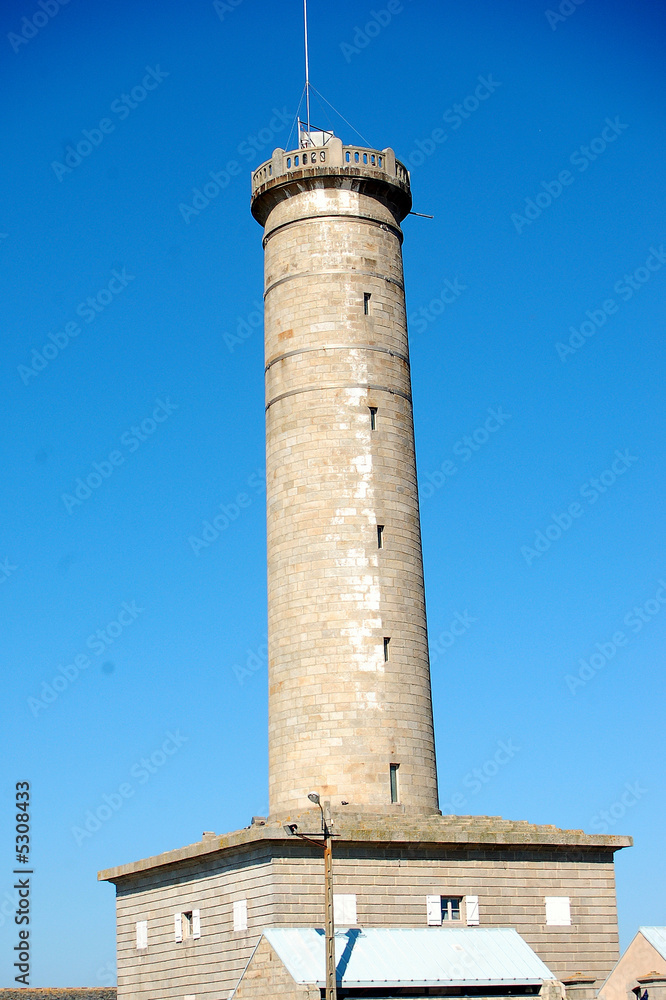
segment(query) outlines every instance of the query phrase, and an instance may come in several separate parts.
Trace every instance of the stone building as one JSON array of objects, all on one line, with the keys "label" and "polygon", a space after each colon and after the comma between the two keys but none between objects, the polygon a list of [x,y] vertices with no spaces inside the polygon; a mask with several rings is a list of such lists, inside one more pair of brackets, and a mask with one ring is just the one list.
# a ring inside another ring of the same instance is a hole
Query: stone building
[{"label": "stone building", "polygon": [[[336,926],[344,929],[339,952],[368,931],[424,929],[434,948],[452,928],[465,929],[470,948],[496,939],[477,930],[508,928],[518,932],[556,980],[568,982],[570,993],[590,997],[617,960],[618,941],[612,854],[631,840],[489,817],[441,817],[438,804],[403,271],[401,222],[412,207],[409,174],[391,151],[346,146],[332,135],[299,130],[299,148],[276,151],[252,176],[252,213],[264,228],[269,651],[269,815],[230,835],[207,834],[196,844],[99,874],[117,886],[119,1000],[218,999],[238,988],[238,997],[318,994],[318,983],[295,983],[270,929],[320,927],[323,919],[323,866],[319,847],[288,835],[289,824],[303,834],[320,830],[320,810],[308,807],[308,792],[319,792],[333,829]],[[535,983],[496,974],[505,985],[488,986],[488,995],[535,990]],[[397,978],[392,996],[422,988]],[[455,976],[426,989],[456,992]]]}]

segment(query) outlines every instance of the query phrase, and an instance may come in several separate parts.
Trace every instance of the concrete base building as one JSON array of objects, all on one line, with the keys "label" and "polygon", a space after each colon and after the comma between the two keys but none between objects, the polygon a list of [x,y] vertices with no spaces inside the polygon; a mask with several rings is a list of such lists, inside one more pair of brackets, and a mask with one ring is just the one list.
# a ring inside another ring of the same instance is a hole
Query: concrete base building
[{"label": "concrete base building", "polygon": [[[590,997],[619,957],[613,862],[614,851],[629,844],[627,837],[593,835],[489,817],[431,817],[416,819],[335,813],[333,819],[336,928],[435,928],[445,936],[452,928],[514,928],[560,981],[571,981],[570,995]],[[210,834],[189,847],[100,873],[100,878],[116,883],[118,936],[118,1000],[170,1000],[195,995],[198,1000],[225,999],[236,986],[265,929],[281,927],[321,928],[325,908],[322,851],[285,833],[280,823],[262,821],[226,837]],[[290,817],[304,831],[316,831],[318,813]],[[582,972],[586,984],[575,981]]]},{"label": "concrete base building", "polygon": [[[268,580],[269,780],[270,816],[225,837],[207,833],[200,843],[99,874],[117,886],[119,1000],[220,1000],[236,989],[238,998],[318,997],[323,979],[311,954],[297,975],[293,950],[308,949],[324,917],[324,869],[320,847],[287,834],[283,823],[306,835],[320,831],[320,810],[307,808],[309,792],[319,793],[334,835],[334,911],[340,933],[339,986],[342,996],[500,995],[546,991],[548,977],[568,982],[570,994],[588,999],[619,957],[612,854],[631,840],[484,817],[443,817],[439,814],[402,257],[402,221],[411,208],[409,173],[390,150],[363,149],[299,127],[299,148],[278,150],[252,174],[252,213],[264,228]],[[451,961],[427,982],[392,959],[388,933],[437,951],[433,967],[451,952],[453,928],[467,932],[459,948],[477,950],[468,975],[457,974]],[[497,968],[496,940],[502,934],[519,934],[547,969],[526,977]],[[382,992],[364,980],[359,955],[370,954],[373,939],[383,948]],[[287,927],[309,932],[284,937]]]}]

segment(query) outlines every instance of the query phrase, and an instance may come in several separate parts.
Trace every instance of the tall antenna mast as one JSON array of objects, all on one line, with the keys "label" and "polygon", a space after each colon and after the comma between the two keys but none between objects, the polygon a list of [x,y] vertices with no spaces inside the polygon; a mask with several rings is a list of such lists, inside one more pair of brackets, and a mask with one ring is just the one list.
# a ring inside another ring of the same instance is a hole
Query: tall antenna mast
[{"label": "tall antenna mast", "polygon": [[310,132],[310,94],[309,71],[308,36],[307,7],[307,0],[303,0],[304,12],[304,26],[305,48],[305,84],[306,96],[307,118],[307,125],[308,135]]}]

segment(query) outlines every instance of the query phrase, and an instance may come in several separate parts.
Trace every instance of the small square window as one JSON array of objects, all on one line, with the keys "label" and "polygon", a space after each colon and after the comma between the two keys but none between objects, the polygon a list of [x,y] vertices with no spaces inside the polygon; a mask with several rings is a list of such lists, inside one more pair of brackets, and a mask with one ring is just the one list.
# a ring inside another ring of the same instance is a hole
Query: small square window
[{"label": "small square window", "polygon": [[442,923],[455,920],[460,920],[461,916],[461,907],[462,897],[441,897]]},{"label": "small square window", "polygon": [[426,897],[427,911],[427,921],[430,926],[439,926],[461,920],[461,905],[463,897],[448,897],[434,895]]},{"label": "small square window", "polygon": [[175,942],[181,942],[191,939],[198,939],[201,935],[200,909],[179,912],[174,914],[174,922]]}]

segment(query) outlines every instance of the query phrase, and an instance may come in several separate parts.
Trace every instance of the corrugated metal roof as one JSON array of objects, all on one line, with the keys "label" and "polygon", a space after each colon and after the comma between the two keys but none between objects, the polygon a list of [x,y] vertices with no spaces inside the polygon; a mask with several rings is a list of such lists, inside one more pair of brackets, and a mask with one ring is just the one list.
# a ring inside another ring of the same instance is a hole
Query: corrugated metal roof
[{"label": "corrugated metal roof", "polygon": [[666,959],[666,927],[662,926],[643,926],[638,929],[652,946],[659,952],[662,957]]},{"label": "corrugated metal roof", "polygon": [[[556,978],[513,928],[448,928],[378,928],[352,929],[336,933],[336,962],[339,982],[346,986],[381,986],[494,985],[529,985]],[[297,983],[325,985],[325,937],[322,929],[273,927],[263,933]]]}]

